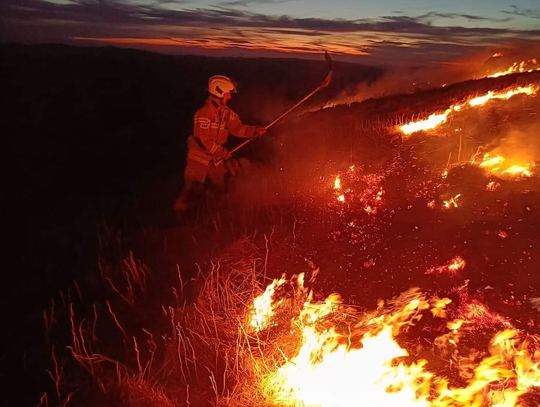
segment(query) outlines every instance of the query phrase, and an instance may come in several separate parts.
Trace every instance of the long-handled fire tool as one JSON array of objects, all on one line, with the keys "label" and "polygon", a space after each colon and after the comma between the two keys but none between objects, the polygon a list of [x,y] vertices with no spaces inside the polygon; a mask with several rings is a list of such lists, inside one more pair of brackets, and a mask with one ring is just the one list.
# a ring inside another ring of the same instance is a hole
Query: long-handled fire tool
[{"label": "long-handled fire tool", "polygon": [[[312,91],[301,100],[285,112],[275,119],[269,124],[264,127],[266,131],[280,121],[298,107],[315,94],[322,89],[326,87],[330,84],[332,76],[332,61],[330,55],[325,51],[325,59],[328,65],[329,70],[327,75],[320,85]],[[240,149],[255,139],[260,136],[257,136],[246,140],[236,146],[230,150],[230,153],[233,154]],[[221,164],[223,160],[219,160],[214,164],[217,165]]]}]

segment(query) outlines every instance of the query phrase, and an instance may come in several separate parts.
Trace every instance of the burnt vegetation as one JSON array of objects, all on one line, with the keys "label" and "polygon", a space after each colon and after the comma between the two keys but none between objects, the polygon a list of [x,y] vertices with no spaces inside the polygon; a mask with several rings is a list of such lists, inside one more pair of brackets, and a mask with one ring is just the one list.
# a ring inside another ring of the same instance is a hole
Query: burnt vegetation
[{"label": "burnt vegetation", "polygon": [[[485,354],[492,333],[505,328],[503,316],[522,332],[537,335],[540,317],[530,300],[539,297],[540,184],[537,177],[509,179],[473,166],[471,158],[492,150],[526,157],[530,163],[539,160],[538,99],[524,97],[457,115],[435,131],[404,138],[396,126],[438,112],[473,95],[520,85],[540,84],[540,72],[464,82],[430,90],[375,99],[313,111],[348,87],[377,82],[381,69],[335,62],[333,83],[307,105],[239,154],[253,161],[249,171],[234,178],[225,196],[208,192],[180,222],[170,206],[181,186],[185,157],[185,140],[190,131],[192,115],[205,100],[204,86],[209,75],[222,74],[234,77],[241,85],[231,104],[246,124],[266,124],[315,87],[327,72],[322,61],[165,56],[134,50],[11,45],[0,48],[2,65],[3,132],[8,167],[7,196],[13,279],[2,298],[7,346],[2,348],[3,384],[28,383],[29,391],[3,393],[15,405],[237,406],[266,405],[268,395],[257,385],[299,345],[297,337],[286,344],[279,342],[302,298],[293,286],[283,289],[288,302],[274,327],[257,336],[245,331],[250,305],[273,278],[305,272],[317,299],[337,291],[356,311],[343,311],[334,322],[343,329],[358,310],[374,309],[379,298],[390,299],[413,287],[454,300],[453,317],[466,317],[465,304],[486,304],[476,332],[464,341],[465,349]],[[446,328],[426,315],[426,329],[411,328],[399,341],[414,348],[439,371],[445,372],[445,356],[438,355],[435,338]],[[455,275],[436,272],[459,254],[468,264]],[[464,385],[466,379],[456,370],[446,373],[454,385]],[[537,406],[538,394],[531,391],[524,402]],[[456,206],[446,210],[443,204],[459,194]],[[338,193],[332,184],[339,174],[343,185]],[[490,181],[499,185],[495,191],[485,190]]]}]

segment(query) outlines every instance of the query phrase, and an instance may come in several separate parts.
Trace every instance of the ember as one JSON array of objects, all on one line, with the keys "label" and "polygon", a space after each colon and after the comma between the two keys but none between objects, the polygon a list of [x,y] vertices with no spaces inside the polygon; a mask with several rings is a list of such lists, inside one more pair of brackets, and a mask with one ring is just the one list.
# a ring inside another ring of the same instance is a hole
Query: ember
[{"label": "ember", "polygon": [[494,181],[490,181],[486,186],[486,191],[494,192],[495,191],[499,190],[500,186],[500,183]]},{"label": "ember", "polygon": [[453,197],[452,197],[448,200],[443,202],[443,206],[447,209],[453,208],[457,208],[458,206],[457,200],[461,197],[461,194],[458,194]]},{"label": "ember", "polygon": [[339,190],[341,189],[341,181],[339,176],[337,176],[334,182],[334,189]]},{"label": "ember", "polygon": [[428,269],[425,274],[441,274],[445,273],[452,276],[456,275],[459,271],[464,269],[466,265],[465,260],[461,256],[457,256],[447,265]]},{"label": "ember", "polygon": [[[384,190],[380,185],[384,178],[384,175],[378,174],[362,174],[358,171],[355,171],[354,165],[349,167],[349,170],[335,177],[333,184],[333,193],[338,202],[347,202],[355,206],[358,205],[362,207],[364,212],[370,215],[376,214],[378,208],[382,206],[383,202]],[[343,190],[343,180],[346,181],[347,188]],[[358,184],[360,184],[359,188],[360,192],[356,192]]]}]

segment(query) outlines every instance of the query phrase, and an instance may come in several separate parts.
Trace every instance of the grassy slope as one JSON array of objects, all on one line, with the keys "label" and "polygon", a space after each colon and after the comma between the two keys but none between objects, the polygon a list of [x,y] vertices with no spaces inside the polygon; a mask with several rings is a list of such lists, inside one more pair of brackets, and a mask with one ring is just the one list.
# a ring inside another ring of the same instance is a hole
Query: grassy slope
[{"label": "grassy slope", "polygon": [[[455,216],[421,209],[422,200],[411,200],[417,210],[405,210],[410,203],[403,186],[416,187],[431,164],[428,156],[415,157],[416,142],[395,149],[389,141],[392,134],[383,126],[395,118],[446,107],[470,92],[483,93],[489,86],[504,87],[524,77],[518,76],[453,85],[444,89],[367,101],[350,107],[340,107],[302,116],[279,125],[269,138],[255,143],[247,153],[263,152],[267,167],[253,169],[254,178],[237,183],[235,193],[216,206],[201,210],[195,224],[170,229],[169,219],[160,217],[175,192],[182,163],[179,131],[185,134],[193,112],[205,98],[200,89],[208,76],[217,72],[235,76],[246,90],[236,98],[239,113],[248,120],[265,122],[311,88],[324,73],[324,65],[308,62],[167,57],[127,50],[11,47],[4,50],[12,74],[5,96],[11,101],[8,121],[9,145],[14,153],[13,200],[19,215],[16,234],[21,269],[34,276],[37,269],[43,274],[30,285],[18,284],[14,295],[35,297],[21,308],[30,324],[21,327],[19,315],[14,314],[8,339],[14,343],[24,334],[31,336],[41,324],[41,310],[62,286],[75,277],[82,287],[84,301],[78,301],[73,283],[70,291],[77,315],[93,318],[92,302],[103,316],[99,323],[100,351],[113,355],[136,370],[132,346],[122,339],[104,304],[108,299],[130,335],[137,335],[141,344],[146,341],[139,328],[147,328],[157,336],[171,333],[161,317],[161,305],[176,305],[170,286],[178,287],[175,264],[179,264],[187,281],[196,269],[195,262],[208,269],[207,259],[217,256],[243,235],[254,235],[255,253],[239,253],[275,275],[310,270],[305,258],[322,267],[321,288],[338,290],[363,306],[370,307],[383,290],[387,297],[423,280],[425,267],[443,262],[455,251],[445,246],[449,236],[457,242],[472,241],[474,248],[459,242],[458,249],[477,257],[469,273],[484,269],[480,235],[485,230],[513,226],[523,206],[536,198],[528,194],[505,214],[511,219],[503,220],[496,205],[486,216],[471,205]],[[352,162],[363,166],[365,173],[386,171],[398,152],[398,165],[385,181],[389,207],[376,224],[354,209],[344,215],[334,203],[332,195],[313,186],[321,175],[331,177]],[[151,273],[145,296],[140,293],[135,307],[127,306],[99,276],[95,255],[100,251],[111,277],[122,288],[119,260],[131,250],[149,266]],[[18,369],[26,350],[25,377],[44,384],[43,365],[48,357],[41,338],[34,336],[19,342],[7,361]],[[367,229],[361,230],[376,246],[356,244],[347,234],[331,243],[328,235],[356,219],[366,223]],[[83,371],[67,382],[65,392],[77,390],[78,402],[96,403],[92,386]],[[339,87],[377,74],[360,66],[336,65]],[[70,339],[69,314],[58,305],[53,341],[60,350]],[[513,241],[506,260],[513,260],[521,245],[526,245],[539,224],[536,216],[520,224],[520,238]],[[474,283],[478,286],[505,279],[501,275],[504,258],[490,266],[496,278],[484,275]],[[464,179],[483,181],[481,174],[456,172],[449,188],[465,186]],[[482,226],[462,228],[463,219],[471,221],[481,216]],[[112,394],[99,403],[121,403],[123,394]],[[481,186],[471,181],[468,192],[482,195]],[[499,194],[497,200],[519,192],[520,187]],[[64,352],[70,373],[75,366],[68,352]],[[478,201],[493,206],[492,197],[481,196]],[[515,277],[522,283],[528,267]],[[28,392],[27,397],[35,402],[37,396]],[[414,225],[421,225],[422,234],[415,231]],[[435,288],[440,281],[428,282]]]},{"label": "grassy slope", "polygon": [[[6,327],[5,340],[13,346],[0,359],[4,365],[14,368],[2,370],[0,379],[5,383],[34,382],[36,391],[7,394],[21,402],[35,402],[39,391],[50,382],[43,369],[49,364],[48,346],[44,345],[42,312],[53,297],[59,305],[58,292],[75,291],[74,280],[93,296],[100,297],[96,276],[98,254],[114,260],[136,246],[139,234],[151,227],[167,228],[170,224],[169,204],[180,188],[185,156],[185,137],[189,135],[193,113],[204,103],[206,80],[213,74],[231,75],[240,82],[240,91],[232,105],[247,123],[263,123],[272,118],[310,89],[325,75],[325,64],[318,61],[216,58],[184,56],[173,57],[132,50],[109,48],[78,48],[54,45],[46,46],[7,45],[0,47],[2,75],[0,98],[4,107],[2,130],[8,175],[4,185],[8,232],[10,239],[10,285],[2,300],[2,310],[16,308],[17,312],[7,312],[4,319]],[[160,232],[153,241],[147,232],[146,245],[139,252],[148,252],[152,265],[163,266],[174,277],[174,265],[186,254],[191,269],[200,251],[191,247],[155,256],[165,248]],[[351,82],[373,79],[380,72],[376,69],[340,63],[335,91]],[[193,245],[193,240],[181,232],[181,245]]]}]

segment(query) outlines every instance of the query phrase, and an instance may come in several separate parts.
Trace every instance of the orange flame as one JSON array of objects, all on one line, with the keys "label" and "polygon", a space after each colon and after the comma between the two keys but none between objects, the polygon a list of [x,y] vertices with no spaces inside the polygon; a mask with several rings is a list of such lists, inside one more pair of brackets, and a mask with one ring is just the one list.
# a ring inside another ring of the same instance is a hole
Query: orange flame
[{"label": "orange flame", "polygon": [[517,165],[514,165],[508,168],[501,172],[501,174],[520,175],[526,176],[527,177],[531,177],[532,175],[531,171],[530,170],[530,163],[527,163],[525,167]]},{"label": "orange flame", "polygon": [[[482,406],[521,407],[520,397],[531,389],[540,387],[540,372],[537,352],[533,355],[529,350],[530,339],[524,338],[518,330],[509,328],[495,335],[490,343],[488,356],[481,360],[454,355],[456,367],[470,373],[464,387],[452,387],[448,379],[429,370],[427,361],[416,358],[396,342],[396,338],[406,326],[417,324],[423,313],[429,310],[435,318],[446,318],[446,308],[452,300],[436,298],[427,299],[414,288],[387,304],[380,302],[378,310],[363,315],[342,305],[340,296],[334,294],[320,302],[314,302],[311,293],[292,322],[292,336],[296,331],[300,337],[298,346],[288,352],[280,350],[283,361],[275,365],[263,378],[260,384],[267,399],[272,405],[294,407],[347,407],[359,405],[389,407],[478,407]],[[448,332],[435,340],[436,346],[456,346],[475,320],[462,319],[447,322]],[[345,321],[346,317],[340,315],[356,316],[356,321],[343,331],[335,321]],[[460,358],[474,368],[460,366]]]},{"label": "orange flame", "polygon": [[336,190],[340,190],[341,188],[341,181],[339,176],[338,175],[335,179],[334,184],[334,189]]},{"label": "orange flame", "polygon": [[514,89],[511,89],[505,92],[497,92],[490,91],[485,95],[473,98],[468,101],[468,105],[472,107],[484,105],[486,103],[491,100],[499,99],[503,100],[507,100],[515,96],[520,94],[524,94],[530,96],[536,94],[536,89],[530,86],[528,87],[521,87],[521,86]]},{"label": "orange flame", "polygon": [[438,114],[431,114],[427,119],[419,121],[406,124],[400,127],[400,130],[406,135],[421,131],[433,129],[446,122],[449,115],[453,109],[449,107],[444,113]]},{"label": "orange flame", "polygon": [[443,202],[443,206],[447,209],[453,208],[457,208],[458,206],[457,200],[461,195],[462,194],[458,194],[448,200]]},{"label": "orange flame", "polygon": [[500,187],[500,183],[494,181],[490,181],[486,186],[486,191],[493,192],[497,191]]},{"label": "orange flame", "polygon": [[[516,165],[516,164],[506,167],[508,168],[501,169],[503,162],[508,161],[501,155],[497,155],[492,157],[488,152],[484,156],[482,161],[478,166],[484,168],[489,168],[491,173],[498,172],[500,171],[500,176],[512,176],[516,177],[521,176],[526,177],[530,177],[534,174],[532,170],[533,164],[531,163],[527,163],[523,165]],[[495,190],[489,188],[494,188],[500,185],[491,181],[486,189],[491,190]]]},{"label": "orange flame", "polygon": [[485,153],[482,163],[480,163],[479,167],[492,167],[501,163],[505,160],[503,156],[499,155],[495,156],[496,157],[491,157],[489,153]]},{"label": "orange flame", "polygon": [[428,269],[425,274],[441,274],[446,273],[450,275],[456,275],[458,271],[462,270],[466,267],[466,262],[461,256],[457,256],[447,265],[441,266]]},{"label": "orange flame", "polygon": [[[495,78],[516,73],[532,72],[536,71],[540,71],[540,67],[533,67],[533,65],[537,65],[537,61],[535,57],[534,59],[528,60],[529,61],[514,62],[507,70],[499,72],[493,74],[488,76],[490,78]],[[499,56],[503,56],[495,54],[494,57]]]},{"label": "orange flame", "polygon": [[399,127],[400,131],[407,135],[417,132],[431,130],[436,128],[447,121],[448,117],[454,112],[458,112],[464,108],[468,108],[481,106],[492,100],[507,100],[519,94],[524,94],[529,96],[536,95],[536,88],[532,86],[524,87],[519,86],[505,91],[499,92],[490,91],[484,95],[470,98],[464,104],[450,106],[447,110],[442,113],[431,114],[427,119],[408,123]]},{"label": "orange flame", "polygon": [[465,267],[466,263],[464,259],[459,256],[458,256],[453,259],[451,264],[448,267],[448,269],[455,272],[456,271],[461,270]]},{"label": "orange flame", "polygon": [[274,296],[276,289],[286,283],[285,275],[280,280],[276,279],[269,285],[268,285],[263,293],[254,299],[253,307],[251,313],[251,327],[257,332],[269,326],[269,322],[274,313],[274,309],[283,301],[281,300],[274,304]]}]

